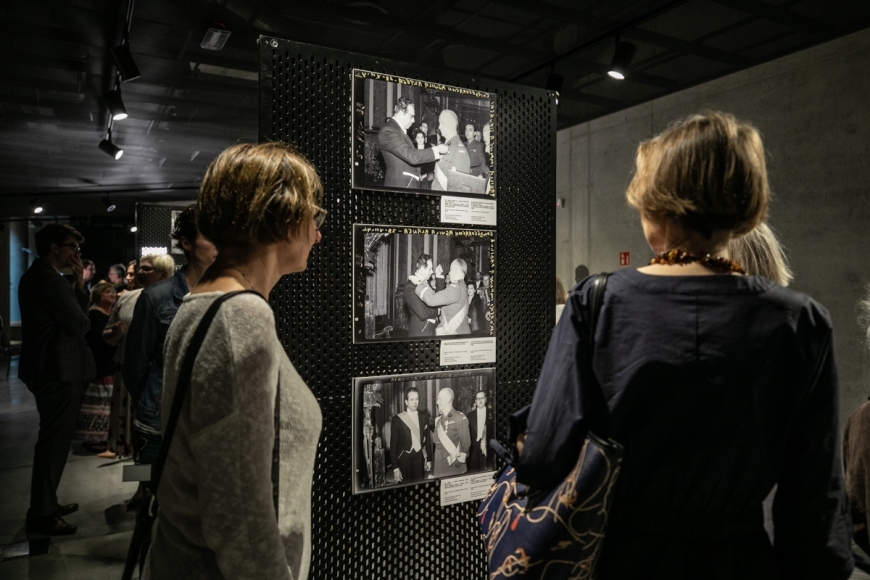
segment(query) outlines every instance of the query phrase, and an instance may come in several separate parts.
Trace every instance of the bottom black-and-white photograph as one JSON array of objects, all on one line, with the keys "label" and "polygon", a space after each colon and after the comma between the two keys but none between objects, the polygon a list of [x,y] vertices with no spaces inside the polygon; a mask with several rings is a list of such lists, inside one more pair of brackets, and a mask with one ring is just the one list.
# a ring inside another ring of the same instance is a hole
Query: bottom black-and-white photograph
[{"label": "bottom black-and-white photograph", "polygon": [[358,494],[386,488],[413,485],[432,480],[491,471],[495,465],[493,453],[487,443],[493,432],[495,371],[492,368],[353,378],[353,493]]}]

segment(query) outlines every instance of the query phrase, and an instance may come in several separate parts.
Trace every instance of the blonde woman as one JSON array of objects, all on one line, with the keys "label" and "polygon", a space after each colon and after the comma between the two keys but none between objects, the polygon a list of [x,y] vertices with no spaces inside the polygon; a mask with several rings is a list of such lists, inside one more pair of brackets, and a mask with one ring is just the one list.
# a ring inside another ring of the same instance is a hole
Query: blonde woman
[{"label": "blonde woman", "polygon": [[[266,299],[282,276],[305,271],[312,248],[319,242],[326,212],[319,207],[324,192],[314,167],[296,150],[280,143],[241,144],[225,150],[210,165],[201,185],[196,212],[198,230],[218,248],[218,256],[183,302],[166,336],[162,424],[165,433],[182,362],[198,325],[208,308],[226,292],[249,290],[256,292],[233,296],[221,305],[196,358],[185,406],[178,421],[158,491],[160,514],[150,558],[152,578],[306,579],[311,551],[310,508],[312,476],[321,423],[320,406],[293,366],[276,334],[274,314]],[[272,459],[276,437],[279,452],[277,514],[273,498]],[[274,415],[277,394],[281,416],[277,434]]]},{"label": "blonde woman", "polygon": [[[592,369],[606,395],[612,415],[611,437],[626,448],[596,577],[600,580],[693,580],[711,572],[719,580],[848,579],[853,566],[838,442],[838,396],[830,314],[811,298],[760,276],[748,276],[730,253],[728,241],[751,231],[766,218],[769,192],[763,146],[758,130],[728,114],[715,112],[688,117],[639,147],[635,174],[626,192],[628,203],[639,211],[644,236],[656,256],[648,267],[615,271],[609,278],[595,334]],[[549,490],[575,466],[588,424],[600,418],[583,416],[588,349],[584,347],[592,279],[573,289],[550,343],[529,415],[523,449],[517,465],[517,481]],[[778,484],[774,513],[776,537],[772,546],[763,527],[762,500]]]},{"label": "blonde woman", "polygon": [[764,276],[783,286],[788,286],[793,278],[786,254],[775,233],[766,222],[762,222],[748,234],[729,240],[729,251],[733,260],[741,265],[747,273]]}]

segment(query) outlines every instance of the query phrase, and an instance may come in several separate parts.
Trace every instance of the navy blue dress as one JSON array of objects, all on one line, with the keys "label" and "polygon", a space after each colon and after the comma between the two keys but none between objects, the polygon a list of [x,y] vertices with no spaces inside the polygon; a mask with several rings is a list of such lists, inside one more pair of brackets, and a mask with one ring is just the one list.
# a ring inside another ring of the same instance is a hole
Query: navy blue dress
[{"label": "navy blue dress", "polygon": [[[846,579],[852,571],[851,532],[839,456],[837,376],[828,310],[809,297],[757,276],[654,276],[623,269],[610,276],[595,336],[593,369],[607,397],[613,421],[611,436],[626,447],[597,578],[601,580],[720,578],[725,579]],[[528,418],[525,448],[517,467],[518,481],[540,487],[553,487],[574,465],[585,433],[580,364],[587,364],[582,342],[591,277],[574,287],[551,341]],[[779,485],[774,507],[775,546],[771,546],[763,529],[762,502],[775,483]]]}]

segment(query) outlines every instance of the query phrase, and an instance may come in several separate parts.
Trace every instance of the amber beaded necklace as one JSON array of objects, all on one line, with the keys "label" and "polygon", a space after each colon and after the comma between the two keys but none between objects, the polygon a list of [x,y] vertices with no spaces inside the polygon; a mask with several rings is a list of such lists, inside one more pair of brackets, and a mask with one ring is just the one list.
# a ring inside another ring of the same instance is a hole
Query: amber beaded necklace
[{"label": "amber beaded necklace", "polygon": [[684,265],[696,262],[713,271],[724,273],[733,273],[746,274],[741,266],[733,261],[722,257],[712,256],[710,254],[700,255],[691,254],[677,249],[671,249],[663,254],[657,255],[650,260],[650,265],[658,264],[663,265]]}]

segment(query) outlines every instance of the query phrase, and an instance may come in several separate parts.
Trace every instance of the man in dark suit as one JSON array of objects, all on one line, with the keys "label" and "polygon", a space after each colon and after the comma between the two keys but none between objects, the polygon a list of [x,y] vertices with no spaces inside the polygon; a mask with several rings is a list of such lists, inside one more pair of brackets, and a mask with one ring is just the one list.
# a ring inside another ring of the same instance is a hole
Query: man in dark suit
[{"label": "man in dark suit", "polygon": [[426,473],[431,472],[431,461],[432,453],[430,435],[430,416],[426,411],[418,410],[419,402],[419,390],[411,386],[405,393],[405,401],[406,411],[393,416],[391,423],[390,451],[394,472],[394,478],[397,483],[410,483],[424,480]]},{"label": "man in dark suit", "polygon": [[[18,293],[22,328],[22,344],[19,365],[19,377],[34,395],[40,420],[38,439],[34,451],[30,504],[26,524],[26,532],[53,535],[76,533],[76,526],[66,523],[61,517],[77,510],[78,504],[58,505],[57,490],[68,457],[85,383],[93,379],[96,372],[93,356],[84,337],[90,326],[87,314],[89,296],[85,290],[80,245],[84,239],[78,231],[64,224],[51,223],[38,230],[35,235],[37,258],[21,278]],[[72,286],[60,273],[61,268],[70,268],[74,274]]]},{"label": "man in dark suit", "polygon": [[485,391],[481,390],[475,394],[475,405],[473,410],[467,415],[471,442],[471,446],[469,452],[468,464],[469,472],[475,472],[486,471],[489,453],[488,449],[487,426],[487,410],[486,405],[487,399]]},{"label": "man in dark suit", "polygon": [[[474,139],[475,128],[473,124],[467,124],[465,130],[466,148],[468,152],[470,165],[470,171],[472,175],[488,177],[488,168],[485,162],[484,145],[480,142]],[[483,174],[486,170],[486,175]]]},{"label": "man in dark suit", "polygon": [[431,163],[440,159],[442,154],[447,152],[447,146],[420,149],[416,148],[407,131],[413,123],[415,118],[415,106],[409,97],[400,97],[395,104],[393,115],[378,132],[378,142],[380,150],[386,164],[385,187],[396,187],[414,189],[421,189],[421,179],[420,166],[427,163]]},{"label": "man in dark suit", "polygon": [[425,304],[415,292],[418,285],[429,280],[433,272],[433,266],[432,257],[427,254],[420,254],[415,263],[415,273],[408,278],[403,288],[404,301],[409,313],[408,324],[408,337],[431,337],[435,335],[438,320],[438,309]]}]

